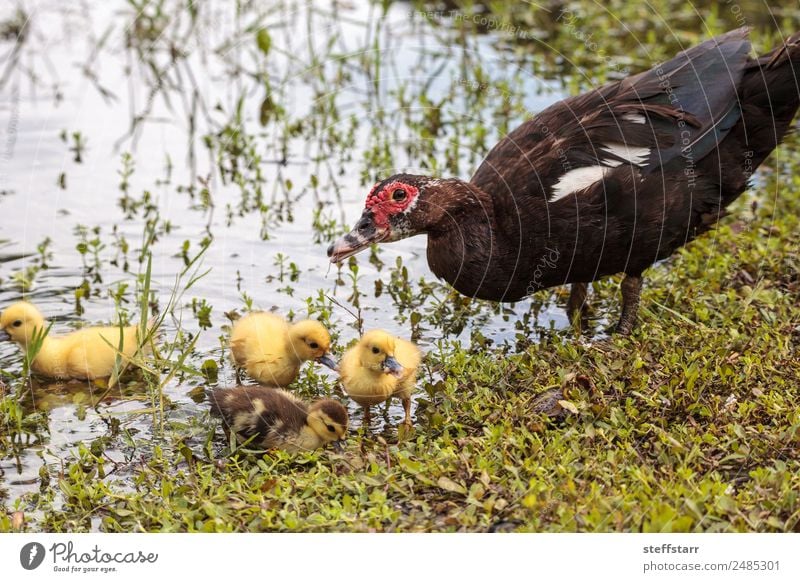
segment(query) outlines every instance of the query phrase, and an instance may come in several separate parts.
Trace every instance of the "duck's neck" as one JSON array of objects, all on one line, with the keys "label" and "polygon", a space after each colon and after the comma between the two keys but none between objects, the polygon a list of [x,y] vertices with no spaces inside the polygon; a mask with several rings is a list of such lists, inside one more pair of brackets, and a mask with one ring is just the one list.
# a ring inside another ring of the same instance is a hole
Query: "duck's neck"
[{"label": "duck's neck", "polygon": [[479,289],[481,276],[472,276],[482,270],[482,266],[489,265],[492,252],[497,246],[497,238],[495,212],[495,202],[490,194],[466,182],[458,180],[447,181],[447,204],[439,219],[428,230],[428,240],[427,255],[429,266],[436,275],[445,280],[463,294],[474,297]]},{"label": "duck's neck", "polygon": [[[33,335],[24,339],[23,341],[19,342],[19,345],[22,350],[27,351],[34,343],[36,337],[44,334],[48,327],[47,323],[43,321],[42,326],[35,327]],[[58,339],[48,335],[42,339],[39,352],[45,351],[55,343],[58,342]]]},{"label": "duck's neck", "polygon": [[547,245],[546,235],[539,231],[535,219],[537,212],[533,201],[526,198],[517,200],[512,192],[488,192],[475,184],[456,180],[447,186],[452,193],[447,197],[454,202],[448,206],[445,215],[431,228],[427,229],[429,237],[427,255],[430,268],[439,277],[444,279],[463,295],[497,301],[515,301],[529,294],[527,279],[527,260]]},{"label": "duck's neck", "polygon": [[[47,336],[43,339],[39,348],[31,362],[31,367],[35,372],[54,377],[62,377],[66,376],[66,370],[61,351],[58,346],[60,339]],[[32,337],[26,344],[20,343],[20,347],[23,352],[27,353],[33,343]]]},{"label": "duck's neck", "polygon": [[310,425],[307,424],[302,427],[293,443],[293,445],[297,451],[308,451],[313,450],[322,446],[323,442],[319,435],[313,429]]}]

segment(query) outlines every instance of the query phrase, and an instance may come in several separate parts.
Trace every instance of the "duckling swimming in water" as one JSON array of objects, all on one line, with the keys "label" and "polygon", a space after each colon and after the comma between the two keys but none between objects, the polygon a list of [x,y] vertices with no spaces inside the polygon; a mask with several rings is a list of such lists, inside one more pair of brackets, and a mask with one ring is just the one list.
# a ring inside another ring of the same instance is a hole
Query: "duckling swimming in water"
[{"label": "duckling swimming in water", "polygon": [[284,387],[289,385],[297,376],[303,361],[314,360],[335,370],[336,364],[329,354],[331,340],[328,332],[320,322],[306,319],[290,326],[282,317],[270,313],[258,312],[244,316],[234,324],[231,334],[230,347],[237,366],[245,369],[250,377],[265,385]]},{"label": "duckling swimming in water", "polygon": [[[70,379],[89,380],[110,377],[113,372],[117,356],[117,349],[121,352],[123,361],[132,357],[138,349],[137,326],[123,327],[120,338],[120,328],[110,326],[85,328],[62,336],[45,336],[31,367],[35,373],[52,378],[66,380]],[[0,316],[0,340],[9,339],[15,342],[25,351],[38,335],[44,334],[49,325],[35,306],[27,302],[18,302],[8,307]]]},{"label": "duckling swimming in water", "polygon": [[249,448],[280,449],[290,452],[308,451],[332,443],[337,449],[343,446],[348,424],[347,409],[337,401],[329,399],[318,400],[310,405],[285,390],[260,386],[240,386],[233,388],[218,388],[209,393],[212,413],[221,417],[226,435],[233,431],[240,443],[248,443]]},{"label": "duckling swimming in water", "polygon": [[422,355],[420,350],[414,343],[392,336],[383,330],[374,330],[366,333],[356,345],[345,353],[340,364],[340,373],[345,391],[356,402],[364,407],[364,424],[368,425],[370,421],[370,406],[384,402],[394,395],[401,399],[405,413],[404,425],[411,426],[411,397]]}]

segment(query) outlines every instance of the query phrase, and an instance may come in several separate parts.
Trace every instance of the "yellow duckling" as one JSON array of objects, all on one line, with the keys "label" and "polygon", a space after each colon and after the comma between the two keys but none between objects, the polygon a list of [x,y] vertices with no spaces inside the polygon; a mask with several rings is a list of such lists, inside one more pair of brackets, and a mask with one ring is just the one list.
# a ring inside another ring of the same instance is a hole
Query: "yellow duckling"
[{"label": "yellow duckling", "polygon": [[292,452],[307,451],[332,443],[337,450],[342,448],[348,425],[348,416],[346,408],[336,400],[322,399],[309,405],[285,390],[259,386],[240,386],[235,388],[213,390],[209,395],[212,413],[221,417],[226,435],[233,431],[240,443],[247,443],[250,448],[271,449],[277,448]]},{"label": "yellow duckling", "polygon": [[[55,337],[49,334],[44,338],[41,347],[32,364],[32,370],[36,373],[50,378],[92,380],[111,376],[113,371],[117,355],[116,347],[123,355],[123,361],[133,356],[138,347],[136,326],[122,328],[122,345],[120,345],[120,327],[95,327],[82,329],[62,336]],[[18,302],[7,308],[0,316],[0,340],[9,339],[17,343],[23,350],[27,350],[38,334],[43,334],[49,326],[37,308],[28,302]]]},{"label": "yellow duckling", "polygon": [[411,426],[411,396],[422,355],[418,347],[409,341],[394,337],[382,330],[373,330],[365,334],[358,343],[343,356],[340,366],[340,373],[345,391],[356,402],[364,407],[364,424],[368,425],[370,421],[370,406],[384,402],[394,395],[401,399],[405,413],[404,424]]},{"label": "yellow duckling", "polygon": [[270,313],[258,312],[243,317],[236,322],[231,333],[230,347],[237,366],[246,370],[250,377],[265,385],[285,387],[295,380],[304,361],[314,360],[335,370],[336,364],[328,354],[330,347],[330,335],[320,322],[312,320],[300,321],[290,326],[283,318]]}]

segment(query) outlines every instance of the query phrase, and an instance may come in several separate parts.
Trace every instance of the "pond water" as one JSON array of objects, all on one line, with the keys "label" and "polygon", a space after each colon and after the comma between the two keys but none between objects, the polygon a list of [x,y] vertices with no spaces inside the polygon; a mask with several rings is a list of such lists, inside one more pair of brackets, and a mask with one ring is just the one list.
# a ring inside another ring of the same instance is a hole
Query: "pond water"
[{"label": "pond water", "polygon": [[[26,0],[0,7],[0,307],[25,297],[38,305],[59,334],[84,325],[138,320],[140,298],[149,284],[149,304],[155,312],[168,314],[160,331],[164,358],[158,390],[134,378],[114,389],[78,383],[48,384],[20,379],[23,358],[14,344],[0,343],[0,387],[21,403],[25,416],[18,420],[4,408],[0,457],[0,499],[12,509],[22,495],[33,493],[84,445],[99,442],[119,478],[136,459],[177,433],[198,451],[213,435],[218,422],[209,420],[202,390],[236,382],[225,344],[231,313],[254,309],[273,310],[292,317],[319,317],[329,325],[339,352],[358,336],[358,317],[365,329],[380,328],[417,340],[425,350],[444,350],[449,342],[508,343],[567,326],[566,316],[547,292],[515,305],[500,306],[458,297],[431,275],[425,259],[425,238],[417,237],[360,254],[339,268],[328,264],[326,246],[355,222],[371,185],[378,179],[399,171],[468,178],[497,139],[524,119],[578,88],[563,71],[567,53],[558,58],[514,49],[532,39],[513,28],[472,22],[482,34],[468,34],[452,19],[433,18],[401,1],[385,7],[362,0],[290,2],[208,1],[197,7],[181,0],[84,2]],[[296,388],[305,398],[340,392],[334,374],[307,365]],[[588,54],[610,77],[624,75],[632,58]],[[382,414],[373,415],[375,431],[393,431],[403,411],[395,402]],[[586,38],[575,34],[567,39],[583,53],[597,53]],[[360,424],[361,412],[351,405],[354,426]],[[215,367],[219,370],[206,379],[198,371]],[[436,373],[426,369],[420,382],[433,380]],[[555,23],[540,24],[544,39]],[[696,15],[682,13],[694,28]]]}]

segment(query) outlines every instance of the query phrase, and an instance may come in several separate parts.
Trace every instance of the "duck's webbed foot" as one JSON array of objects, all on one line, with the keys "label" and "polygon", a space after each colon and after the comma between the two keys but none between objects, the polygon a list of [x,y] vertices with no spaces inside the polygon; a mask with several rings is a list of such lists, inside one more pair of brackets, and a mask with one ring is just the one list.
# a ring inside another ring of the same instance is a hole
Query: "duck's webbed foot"
[{"label": "duck's webbed foot", "polygon": [[615,332],[621,335],[629,335],[635,324],[640,301],[640,297],[643,281],[641,276],[637,275],[626,275],[620,285],[622,294],[622,311]]},{"label": "duck's webbed foot", "polygon": [[572,283],[571,289],[566,309],[569,320],[573,324],[577,323],[581,328],[583,325],[583,320],[587,317],[588,307],[587,299],[588,295],[588,283]]}]

